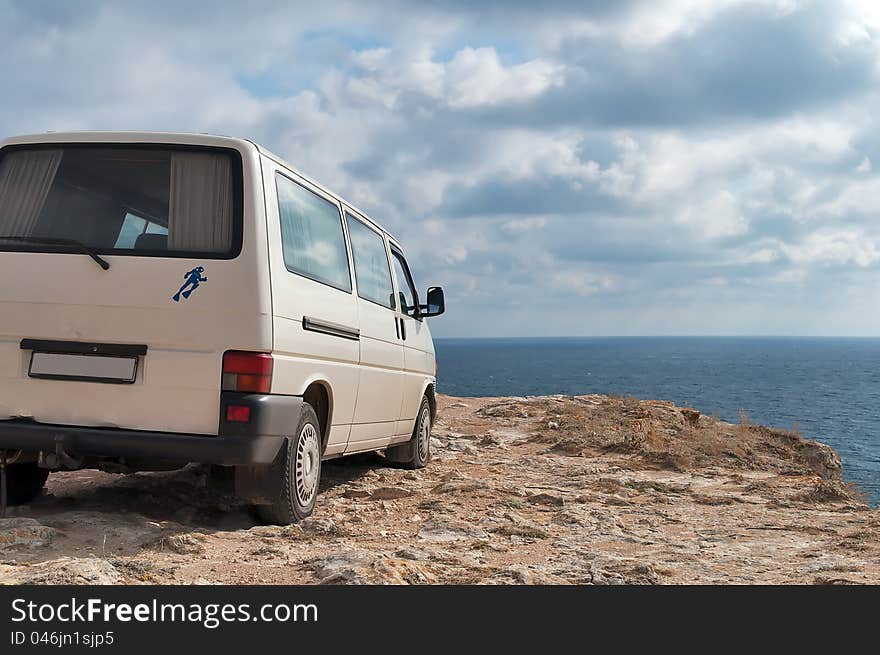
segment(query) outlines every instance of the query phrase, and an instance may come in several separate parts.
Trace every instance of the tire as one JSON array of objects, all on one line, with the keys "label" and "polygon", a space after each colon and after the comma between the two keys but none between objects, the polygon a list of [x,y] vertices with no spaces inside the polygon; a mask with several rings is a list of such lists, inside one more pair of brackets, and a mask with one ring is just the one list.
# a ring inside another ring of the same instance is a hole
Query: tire
[{"label": "tire", "polygon": [[411,440],[403,444],[386,449],[385,457],[405,469],[413,470],[425,468],[430,460],[430,446],[432,422],[430,404],[428,398],[424,396],[420,405],[413,431]]},{"label": "tire", "polygon": [[317,416],[311,405],[303,403],[299,422],[292,436],[287,439],[287,447],[283,449],[279,460],[267,474],[281,476],[278,495],[271,504],[256,506],[256,512],[265,523],[280,525],[288,525],[302,520],[310,516],[314,508],[320,483],[321,463],[321,430]]},{"label": "tire", "polygon": [[6,465],[7,487],[7,502],[10,506],[27,504],[40,496],[49,474],[49,470],[40,468],[36,462],[26,462]]}]

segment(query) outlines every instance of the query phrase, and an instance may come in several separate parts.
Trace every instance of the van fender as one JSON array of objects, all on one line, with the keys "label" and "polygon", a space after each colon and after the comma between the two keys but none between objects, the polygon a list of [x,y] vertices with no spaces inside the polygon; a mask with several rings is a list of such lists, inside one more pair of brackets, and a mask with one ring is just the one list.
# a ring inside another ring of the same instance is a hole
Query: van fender
[{"label": "van fender", "polygon": [[[310,402],[318,416],[322,429],[322,451],[326,450],[330,437],[332,426],[335,406],[333,388],[327,377],[318,373],[307,377],[299,393],[305,402]],[[322,392],[321,397],[315,399],[310,391],[319,387]]]},{"label": "van fender", "polygon": [[321,386],[326,393],[328,406],[327,411],[328,426],[324,426],[329,430],[329,424],[332,424],[332,419],[334,408],[334,402],[333,387],[326,377],[319,375],[313,375],[306,379],[297,395],[304,396],[310,387],[317,384]]},{"label": "van fender", "polygon": [[332,405],[333,398],[332,395],[332,387],[326,376],[319,373],[316,373],[305,379],[299,387],[297,392],[293,395],[303,396],[308,388],[314,384],[320,384],[324,387],[328,394],[329,399]]},{"label": "van fender", "polygon": [[437,414],[436,387],[436,379],[432,378],[428,378],[423,382],[422,389],[422,396],[427,396],[431,410],[431,420],[432,424],[435,422]]}]

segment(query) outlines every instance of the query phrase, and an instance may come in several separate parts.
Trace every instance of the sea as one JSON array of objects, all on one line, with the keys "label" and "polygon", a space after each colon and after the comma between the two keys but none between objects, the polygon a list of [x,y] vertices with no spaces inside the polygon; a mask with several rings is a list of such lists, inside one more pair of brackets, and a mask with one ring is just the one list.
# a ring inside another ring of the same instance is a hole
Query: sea
[{"label": "sea", "polygon": [[438,392],[458,396],[492,396],[600,393],[671,401],[737,423],[742,409],[754,423],[789,429],[797,428],[803,435],[835,447],[843,460],[845,478],[858,484],[873,505],[880,503],[880,338],[746,337],[556,337],[552,338],[435,338],[438,366]]}]

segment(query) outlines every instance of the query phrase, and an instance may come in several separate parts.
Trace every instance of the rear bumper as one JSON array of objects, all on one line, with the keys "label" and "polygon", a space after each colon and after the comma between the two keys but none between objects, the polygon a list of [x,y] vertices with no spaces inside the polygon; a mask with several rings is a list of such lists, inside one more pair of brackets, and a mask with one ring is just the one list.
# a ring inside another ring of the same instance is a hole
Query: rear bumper
[{"label": "rear bumper", "polygon": [[[138,457],[226,465],[249,464],[269,464],[273,462],[289,434],[298,425],[303,399],[295,396],[248,394],[225,392],[221,396],[221,411],[217,435],[205,435],[47,424],[19,419],[0,421],[0,449],[13,450],[55,452],[59,445],[67,453],[74,456],[122,457]],[[248,406],[251,410],[249,423],[226,422],[226,407],[231,404]]]}]

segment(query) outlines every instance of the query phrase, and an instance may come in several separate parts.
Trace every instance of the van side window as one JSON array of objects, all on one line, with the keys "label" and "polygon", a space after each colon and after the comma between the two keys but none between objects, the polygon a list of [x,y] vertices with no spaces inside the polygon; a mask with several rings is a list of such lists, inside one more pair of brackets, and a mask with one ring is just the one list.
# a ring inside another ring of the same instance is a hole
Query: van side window
[{"label": "van side window", "polygon": [[352,290],[349,266],[340,211],[336,204],[323,198],[278,172],[276,179],[284,261],[288,270],[347,292]]},{"label": "van side window", "polygon": [[346,212],[346,218],[348,226],[357,283],[358,295],[364,299],[392,309],[394,308],[394,295],[389,264],[385,247],[384,237],[350,214]]},{"label": "van side window", "polygon": [[399,297],[401,305],[401,310],[404,314],[418,318],[418,298],[409,268],[402,254],[397,249],[392,249],[392,252],[398,286]]}]

